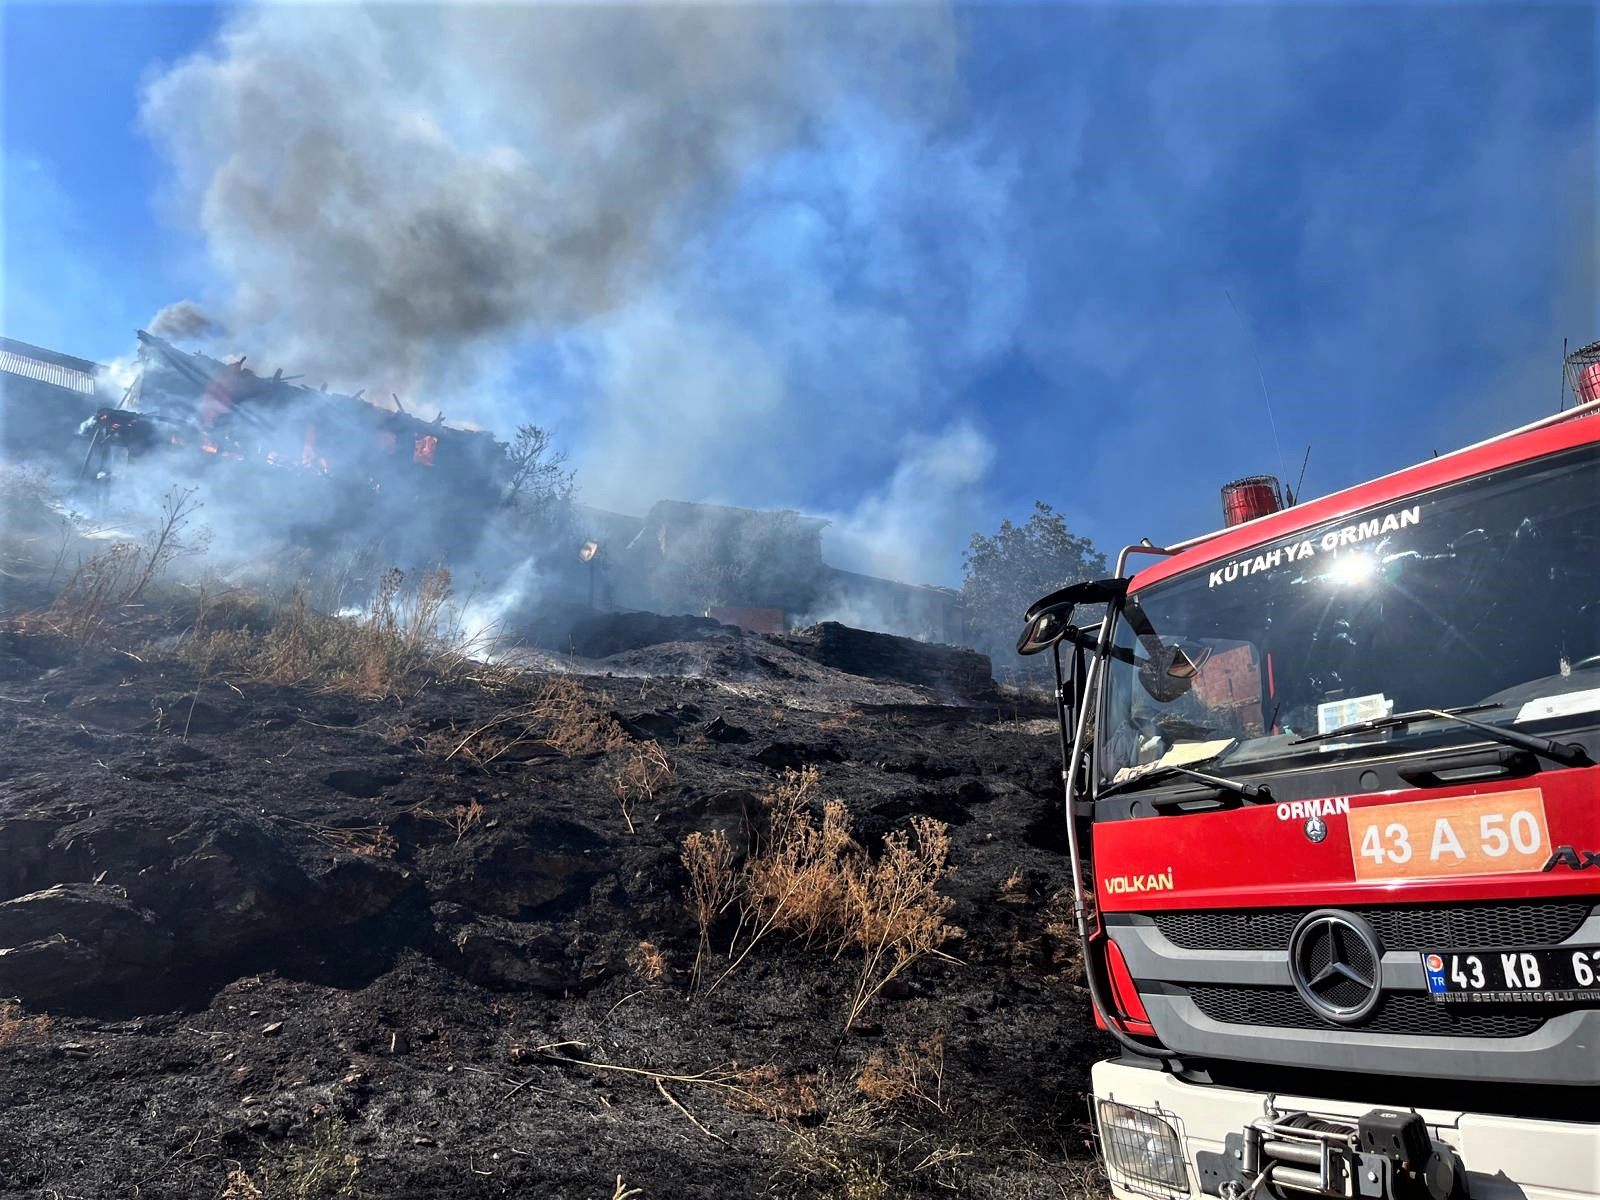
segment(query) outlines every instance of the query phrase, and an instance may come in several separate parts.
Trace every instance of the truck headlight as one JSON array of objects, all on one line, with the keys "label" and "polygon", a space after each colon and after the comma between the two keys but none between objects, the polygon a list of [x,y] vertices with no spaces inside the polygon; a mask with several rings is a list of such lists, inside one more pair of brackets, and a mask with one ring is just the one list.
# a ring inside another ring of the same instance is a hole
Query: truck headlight
[{"label": "truck headlight", "polygon": [[1102,1147],[1109,1169],[1125,1177],[1128,1183],[1170,1187],[1188,1195],[1188,1178],[1178,1131],[1168,1121],[1153,1113],[1103,1099],[1098,1105]]}]

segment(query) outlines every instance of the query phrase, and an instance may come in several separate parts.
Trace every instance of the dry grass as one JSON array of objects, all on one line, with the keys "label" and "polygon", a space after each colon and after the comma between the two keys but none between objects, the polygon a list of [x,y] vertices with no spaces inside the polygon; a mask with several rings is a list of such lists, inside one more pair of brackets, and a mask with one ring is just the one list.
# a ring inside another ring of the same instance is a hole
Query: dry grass
[{"label": "dry grass", "polygon": [[231,1164],[219,1200],[342,1200],[362,1195],[357,1186],[364,1165],[362,1157],[346,1148],[344,1123],[329,1117],[311,1127],[308,1141],[260,1163],[252,1174],[239,1163]]},{"label": "dry grass", "polygon": [[353,827],[321,825],[279,815],[278,819],[306,830],[314,838],[333,849],[346,853],[381,858],[390,858],[398,851],[398,841],[385,825],[376,825]]},{"label": "dry grass", "polygon": [[184,658],[206,670],[216,667],[245,677],[279,684],[304,685],[376,699],[405,695],[430,682],[476,679],[487,670],[476,658],[492,650],[492,638],[465,629],[453,600],[451,573],[441,568],[421,573],[414,581],[395,568],[381,577],[366,611],[356,619],[333,616],[313,609],[303,588],[294,590],[279,602],[246,593],[233,593],[203,605],[181,651]]},{"label": "dry grass", "polygon": [[[39,576],[48,565],[58,572],[75,534],[73,523],[60,513],[47,475],[42,471],[0,463],[0,576]],[[55,576],[53,572],[45,586],[53,585]]]},{"label": "dry grass", "polygon": [[949,1113],[944,1092],[944,1042],[942,1034],[936,1033],[915,1044],[896,1042],[886,1054],[882,1049],[873,1051],[857,1076],[856,1089],[872,1103],[891,1109],[911,1110],[924,1109],[943,1115]]},{"label": "dry grass", "polygon": [[688,835],[683,844],[681,859],[690,879],[690,908],[698,924],[698,945],[691,972],[691,991],[697,991],[702,981],[704,967],[709,950],[710,929],[726,910],[737,894],[737,881],[733,872],[734,851],[725,834],[718,830],[709,833],[697,831]]},{"label": "dry grass", "polygon": [[48,1037],[50,1029],[50,1019],[44,1015],[26,1016],[19,1002],[15,1000],[0,1001],[0,1049],[13,1045],[27,1045],[42,1042]]},{"label": "dry grass", "polygon": [[630,957],[631,965],[640,978],[648,982],[657,982],[668,975],[669,967],[664,955],[654,943],[648,940],[641,940]]},{"label": "dry grass", "polygon": [[736,1061],[720,1067],[694,1072],[669,1071],[601,1061],[592,1057],[575,1057],[565,1051],[591,1051],[591,1043],[567,1040],[535,1047],[531,1052],[570,1066],[647,1081],[698,1129],[708,1137],[719,1142],[724,1140],[698,1120],[666,1086],[703,1088],[730,1106],[744,1110],[777,1116],[802,1115],[814,1109],[814,1097],[806,1091],[806,1080],[786,1079],[771,1065],[741,1067]]},{"label": "dry grass", "polygon": [[44,632],[86,644],[104,641],[118,624],[137,612],[148,589],[163,575],[177,558],[204,550],[208,540],[204,534],[192,536],[190,528],[201,504],[195,499],[195,489],[174,488],[165,495],[156,525],[144,541],[116,541],[77,561],[53,601],[41,610],[23,615],[19,624],[26,630]]},{"label": "dry grass", "polygon": [[219,1196],[219,1200],[265,1200],[266,1194],[258,1183],[239,1165],[235,1165],[230,1168],[226,1177],[224,1189]]},{"label": "dry grass", "polygon": [[838,713],[833,716],[819,721],[817,725],[818,729],[831,731],[851,728],[859,723],[865,715],[859,710],[850,710]]},{"label": "dry grass", "polygon": [[809,1120],[817,1114],[820,1104],[815,1077],[808,1075],[786,1076],[773,1065],[762,1065],[736,1071],[743,1092],[730,1099],[730,1106],[743,1111],[753,1112],[772,1120],[784,1121]]},{"label": "dry grass", "polygon": [[954,902],[938,893],[937,886],[948,870],[949,837],[947,826],[921,815],[911,817],[911,829],[893,832],[885,838],[883,853],[875,863],[849,876],[846,910],[848,942],[863,950],[863,963],[844,1026],[848,1031],[880,990],[924,956],[939,953],[940,945],[959,932],[945,921]]},{"label": "dry grass", "polygon": [[693,976],[698,981],[711,926],[725,911],[738,911],[726,966],[708,988],[714,991],[767,937],[780,932],[805,944],[831,950],[836,958],[859,951],[862,960],[846,1010],[845,1027],[848,1031],[883,988],[923,957],[941,954],[940,945],[961,933],[945,921],[953,904],[936,889],[948,870],[948,827],[925,817],[913,817],[909,828],[886,836],[880,857],[873,861],[851,835],[850,816],[841,801],[817,798],[821,779],[815,768],[790,772],[763,797],[767,830],[737,872],[732,869],[733,854],[721,834],[694,834],[684,841],[683,862],[690,875],[690,906],[701,928],[701,949]]},{"label": "dry grass", "polygon": [[631,812],[640,804],[651,802],[661,786],[671,779],[673,773],[670,761],[660,745],[652,742],[630,752],[612,778],[612,789],[618,800],[629,834],[636,832]]},{"label": "dry grass", "polygon": [[480,801],[474,797],[469,803],[453,805],[448,811],[442,812],[426,808],[416,809],[418,815],[444,825],[455,834],[454,843],[458,846],[468,832],[482,824],[485,811]]},{"label": "dry grass", "polygon": [[619,750],[630,744],[625,731],[600,705],[609,704],[609,697],[603,694],[593,697],[579,684],[568,676],[554,676],[543,685],[530,706],[532,712],[546,727],[546,741],[563,754],[573,756]]},{"label": "dry grass", "polygon": [[[623,750],[632,744],[619,723],[605,710],[611,698],[603,692],[592,695],[568,676],[555,676],[542,683],[532,699],[508,707],[486,721],[464,732],[454,726],[426,734],[418,739],[422,751],[448,760],[460,757],[484,767],[518,747],[541,742],[568,757]],[[664,755],[653,770],[648,760],[637,781],[659,787],[658,768],[671,772]],[[395,731],[403,738],[413,736],[406,730]]]}]

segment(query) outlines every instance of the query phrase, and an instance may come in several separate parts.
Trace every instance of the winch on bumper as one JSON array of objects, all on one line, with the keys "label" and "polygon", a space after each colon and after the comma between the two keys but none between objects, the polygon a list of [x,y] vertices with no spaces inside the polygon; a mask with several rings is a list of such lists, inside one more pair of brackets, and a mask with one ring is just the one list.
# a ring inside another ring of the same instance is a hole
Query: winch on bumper
[{"label": "winch on bumper", "polygon": [[1120,1200],[1149,1196],[1163,1200],[1209,1196],[1232,1200],[1305,1200],[1312,1197],[1372,1198],[1376,1200],[1578,1200],[1600,1196],[1600,1126],[1588,1122],[1541,1120],[1431,1109],[1412,1111],[1187,1083],[1162,1071],[1113,1061],[1098,1063],[1093,1070],[1095,1123],[1113,1195]]}]

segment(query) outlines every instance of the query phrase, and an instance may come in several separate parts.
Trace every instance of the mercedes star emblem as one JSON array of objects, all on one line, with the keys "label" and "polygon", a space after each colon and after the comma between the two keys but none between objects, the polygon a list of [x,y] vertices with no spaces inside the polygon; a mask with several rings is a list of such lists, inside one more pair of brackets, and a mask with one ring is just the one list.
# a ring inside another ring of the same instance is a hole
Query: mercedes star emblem
[{"label": "mercedes star emblem", "polygon": [[1306,820],[1303,827],[1306,838],[1313,843],[1320,843],[1327,837],[1327,825],[1320,817],[1312,816]]},{"label": "mercedes star emblem", "polygon": [[1292,982],[1302,999],[1319,1017],[1336,1024],[1356,1024],[1367,1018],[1380,1001],[1382,948],[1372,927],[1361,917],[1343,910],[1323,909],[1311,913],[1301,920],[1290,938],[1289,969]]}]

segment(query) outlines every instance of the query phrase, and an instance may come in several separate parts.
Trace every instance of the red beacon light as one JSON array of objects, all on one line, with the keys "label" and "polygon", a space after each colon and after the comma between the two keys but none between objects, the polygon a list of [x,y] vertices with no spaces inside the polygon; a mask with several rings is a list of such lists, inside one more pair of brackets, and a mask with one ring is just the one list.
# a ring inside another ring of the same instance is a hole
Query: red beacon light
[{"label": "red beacon light", "polygon": [[1600,400],[1600,362],[1587,364],[1578,375],[1577,392],[1579,403],[1590,403]]},{"label": "red beacon light", "polygon": [[1566,356],[1564,367],[1567,379],[1575,401],[1580,406],[1592,404],[1600,400],[1600,341],[1582,347]]},{"label": "red beacon light", "polygon": [[1268,474],[1241,478],[1223,485],[1221,495],[1225,527],[1232,527],[1281,510],[1284,506],[1280,485],[1276,477]]}]

